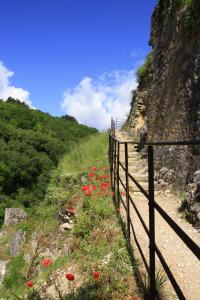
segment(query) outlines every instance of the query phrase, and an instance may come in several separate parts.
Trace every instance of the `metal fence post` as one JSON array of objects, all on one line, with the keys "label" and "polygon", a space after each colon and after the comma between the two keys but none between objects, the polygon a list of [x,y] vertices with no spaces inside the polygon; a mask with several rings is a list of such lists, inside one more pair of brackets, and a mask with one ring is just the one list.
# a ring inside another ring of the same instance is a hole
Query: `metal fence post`
[{"label": "metal fence post", "polygon": [[130,209],[129,192],[129,184],[128,167],[128,145],[126,141],[125,146],[125,164],[126,186],[126,199],[127,215],[127,239],[130,245]]},{"label": "metal fence post", "polygon": [[120,144],[118,141],[117,154],[117,207],[120,208],[120,197],[119,182],[119,169],[120,153]]},{"label": "metal fence post", "polygon": [[114,193],[113,198],[115,199],[116,184],[116,156],[117,142],[118,141],[114,140],[114,171],[113,169],[114,179],[113,191]]},{"label": "metal fence post", "polygon": [[155,299],[155,225],[154,196],[154,163],[153,150],[153,146],[148,146],[148,170],[149,190],[149,271],[150,269],[149,277],[150,283],[149,281],[150,295],[150,299],[153,300]]}]

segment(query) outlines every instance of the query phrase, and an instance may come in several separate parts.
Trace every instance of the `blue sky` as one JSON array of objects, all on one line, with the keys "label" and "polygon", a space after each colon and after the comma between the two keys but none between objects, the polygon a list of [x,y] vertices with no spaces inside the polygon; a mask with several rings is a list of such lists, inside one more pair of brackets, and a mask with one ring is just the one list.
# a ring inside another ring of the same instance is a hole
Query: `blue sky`
[{"label": "blue sky", "polygon": [[[1,0],[1,9],[0,26],[1,30],[0,65],[0,98],[17,95],[24,101],[41,110],[56,115],[61,115],[67,113],[75,115],[80,122],[99,127],[106,127],[111,114],[122,117],[127,111],[130,100],[130,90],[136,87],[134,71],[150,50],[148,44],[150,33],[150,23],[151,15],[156,4],[156,0],[57,0]],[[106,114],[104,125],[100,125],[102,118]],[[124,112],[120,112],[125,105]]]}]

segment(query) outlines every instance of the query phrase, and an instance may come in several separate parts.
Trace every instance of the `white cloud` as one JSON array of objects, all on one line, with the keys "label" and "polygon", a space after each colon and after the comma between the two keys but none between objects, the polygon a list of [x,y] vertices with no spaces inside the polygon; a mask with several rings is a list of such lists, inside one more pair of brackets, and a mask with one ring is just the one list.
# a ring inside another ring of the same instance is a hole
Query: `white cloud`
[{"label": "white cloud", "polygon": [[4,66],[3,62],[0,61],[0,99],[7,100],[8,97],[12,97],[26,103],[27,104],[31,107],[31,102],[29,98],[29,92],[21,88],[17,88],[11,85],[9,80],[14,74],[14,72],[10,71]]},{"label": "white cloud", "polygon": [[65,113],[76,117],[79,122],[103,130],[109,128],[111,116],[115,118],[125,118],[130,109],[131,91],[137,87],[136,79],[134,70],[125,70],[119,71],[108,72],[100,76],[98,80],[93,80],[92,78],[88,77],[83,78],[75,88],[66,90],[63,95],[63,99],[61,103],[61,107]]}]

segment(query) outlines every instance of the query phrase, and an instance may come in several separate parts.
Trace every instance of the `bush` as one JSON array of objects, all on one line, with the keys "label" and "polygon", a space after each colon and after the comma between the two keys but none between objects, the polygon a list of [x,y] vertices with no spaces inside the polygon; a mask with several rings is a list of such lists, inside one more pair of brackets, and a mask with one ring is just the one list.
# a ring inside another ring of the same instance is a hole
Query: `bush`
[{"label": "bush", "polygon": [[136,73],[137,75],[137,79],[138,83],[142,83],[140,82],[144,81],[148,74],[149,68],[152,62],[153,56],[152,52],[148,54],[143,65],[140,66]]}]

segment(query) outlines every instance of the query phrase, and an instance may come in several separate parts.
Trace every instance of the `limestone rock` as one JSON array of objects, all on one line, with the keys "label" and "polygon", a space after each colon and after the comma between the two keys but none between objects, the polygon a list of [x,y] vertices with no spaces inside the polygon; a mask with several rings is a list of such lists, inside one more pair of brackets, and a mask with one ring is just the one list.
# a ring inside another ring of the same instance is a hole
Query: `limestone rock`
[{"label": "limestone rock", "polygon": [[198,170],[194,172],[193,179],[194,184],[195,183],[200,181],[200,170]]},{"label": "limestone rock", "polygon": [[20,229],[16,231],[12,240],[10,244],[10,253],[12,256],[16,256],[20,254],[22,247],[25,241],[25,232]]},{"label": "limestone rock", "polygon": [[3,281],[4,277],[6,273],[6,268],[8,261],[0,261],[0,285]]},{"label": "limestone rock", "polygon": [[60,225],[60,229],[63,233],[64,232],[67,230],[71,230],[73,228],[74,224],[66,223],[64,223]]},{"label": "limestone rock", "polygon": [[0,231],[0,238],[5,237],[7,233],[8,232],[4,229]]},{"label": "limestone rock", "polygon": [[18,208],[6,208],[5,211],[5,218],[3,226],[7,226],[15,224],[22,222],[22,221],[27,219],[28,217],[27,213],[22,209]]}]

